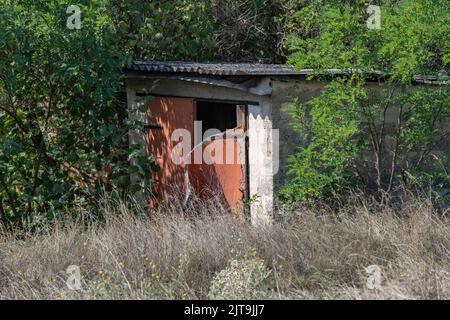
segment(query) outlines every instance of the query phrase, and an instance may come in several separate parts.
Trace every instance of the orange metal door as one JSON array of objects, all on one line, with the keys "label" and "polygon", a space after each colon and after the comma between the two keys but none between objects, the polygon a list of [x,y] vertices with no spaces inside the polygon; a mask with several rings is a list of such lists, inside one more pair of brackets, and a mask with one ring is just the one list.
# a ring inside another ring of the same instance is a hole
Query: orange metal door
[{"label": "orange metal door", "polygon": [[[148,152],[156,157],[157,164],[160,166],[160,171],[154,173],[155,185],[153,189],[157,200],[168,200],[170,196],[182,198],[185,191],[185,165],[174,162],[172,158],[172,152],[174,148],[179,142],[171,140],[172,134],[176,129],[185,129],[192,135],[194,123],[194,107],[195,103],[193,99],[180,98],[156,97],[148,104],[148,123],[150,128],[148,131]],[[151,200],[151,205],[155,205],[155,201]],[[181,157],[185,156],[180,154]]]}]

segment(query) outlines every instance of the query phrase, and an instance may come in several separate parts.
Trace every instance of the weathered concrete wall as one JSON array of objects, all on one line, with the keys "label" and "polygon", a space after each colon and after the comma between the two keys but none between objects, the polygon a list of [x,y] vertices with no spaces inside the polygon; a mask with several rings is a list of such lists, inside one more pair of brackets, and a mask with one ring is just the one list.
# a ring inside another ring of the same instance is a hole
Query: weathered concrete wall
[{"label": "weathered concrete wall", "polygon": [[270,101],[263,99],[259,105],[249,105],[249,117],[248,121],[249,127],[249,150],[250,196],[256,200],[251,203],[251,210],[252,222],[256,224],[265,224],[270,222],[272,216],[274,195],[274,188],[273,183],[274,171],[273,150],[274,148],[272,134],[272,107]]},{"label": "weathered concrete wall", "polygon": [[294,98],[298,98],[298,102],[305,102],[309,100],[313,97],[319,95],[325,84],[317,81],[308,81],[304,80],[292,81],[279,81],[273,80],[272,85],[273,91],[271,97],[273,128],[279,130],[280,141],[279,148],[279,169],[274,178],[274,192],[277,192],[286,179],[286,164],[288,156],[294,153],[296,149],[302,142],[296,133],[294,132],[289,124],[290,116],[281,110],[282,106],[287,103],[291,102]]}]

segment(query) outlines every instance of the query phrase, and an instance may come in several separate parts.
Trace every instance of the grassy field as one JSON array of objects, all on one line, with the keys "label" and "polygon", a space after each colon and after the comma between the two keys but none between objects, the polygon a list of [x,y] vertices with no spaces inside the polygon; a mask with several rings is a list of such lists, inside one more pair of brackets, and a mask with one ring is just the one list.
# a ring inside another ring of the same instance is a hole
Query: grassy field
[{"label": "grassy field", "polygon": [[[133,213],[128,204],[103,204],[105,221],[83,227],[81,222],[58,222],[50,232],[22,237],[15,235],[0,236],[0,299],[254,299],[450,299],[450,225],[446,213],[434,211],[429,201],[416,199],[407,201],[395,210],[359,199],[335,212],[323,205],[316,205],[315,209],[301,208],[280,214],[280,220],[269,226],[253,226],[224,212],[217,204],[204,204],[190,209],[187,215],[176,205],[164,208],[150,217]],[[66,268],[71,265],[79,265],[81,274],[81,290],[73,291],[68,288]],[[380,277],[374,278],[373,267],[367,269],[371,264],[380,267]],[[380,280],[379,285],[371,286],[370,279]],[[81,212],[83,218],[89,214]]]}]

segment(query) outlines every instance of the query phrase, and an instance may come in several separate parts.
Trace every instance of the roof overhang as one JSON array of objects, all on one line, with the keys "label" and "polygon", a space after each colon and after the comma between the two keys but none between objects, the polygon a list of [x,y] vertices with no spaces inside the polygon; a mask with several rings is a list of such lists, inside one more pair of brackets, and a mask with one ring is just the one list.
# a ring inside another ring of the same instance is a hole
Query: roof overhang
[{"label": "roof overhang", "polygon": [[[205,63],[173,61],[149,61],[137,60],[124,69],[124,78],[177,78],[192,81],[202,82],[221,81],[227,81],[231,83],[238,84],[248,81],[253,78],[265,78],[263,77],[278,78],[288,80],[305,79],[318,73],[313,69],[305,69],[295,70],[292,66],[279,64],[239,63]],[[319,75],[330,78],[337,75],[347,75],[359,73],[369,73],[367,81],[383,81],[389,77],[378,70],[364,71],[360,69],[336,69],[323,70]],[[412,84],[443,85],[448,84],[449,76],[425,76],[417,75],[412,78]]]}]

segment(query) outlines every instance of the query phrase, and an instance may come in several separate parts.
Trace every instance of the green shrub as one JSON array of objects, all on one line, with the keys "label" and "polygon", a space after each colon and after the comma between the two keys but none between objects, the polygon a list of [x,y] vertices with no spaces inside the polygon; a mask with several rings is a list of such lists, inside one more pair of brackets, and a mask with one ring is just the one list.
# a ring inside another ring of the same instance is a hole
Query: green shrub
[{"label": "green shrub", "polygon": [[[421,188],[430,185],[441,190],[448,189],[448,161],[448,145],[450,110],[448,75],[450,50],[448,39],[450,21],[447,1],[414,0],[397,1],[385,0],[379,2],[381,9],[381,29],[368,29],[367,24],[366,2],[332,1],[307,1],[295,9],[287,19],[289,56],[288,61],[298,69],[308,68],[316,69],[311,78],[332,80],[318,96],[304,103],[293,102],[283,109],[292,117],[291,125],[303,140],[296,153],[289,158],[288,169],[289,180],[280,193],[280,198],[287,202],[305,201],[327,196],[348,187],[357,187],[380,196],[386,192],[390,193],[401,187]],[[439,86],[412,88],[414,75],[430,75],[440,80]],[[378,70],[380,75],[379,90],[365,84],[366,80],[374,78],[373,70]],[[337,68],[352,71],[338,75],[329,70]]]},{"label": "green shrub", "polygon": [[298,148],[298,152],[288,158],[288,173],[292,178],[281,191],[280,196],[284,201],[298,201],[317,198],[326,194],[335,192],[347,185],[352,184],[345,170],[352,165],[359,149],[357,135],[359,131],[358,125],[357,104],[358,97],[365,93],[359,88],[354,88],[350,81],[336,80],[328,85],[320,96],[302,104],[293,103],[286,106],[282,109],[292,117],[291,123],[293,128],[306,143]]}]

